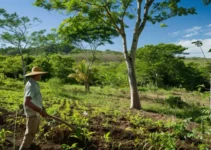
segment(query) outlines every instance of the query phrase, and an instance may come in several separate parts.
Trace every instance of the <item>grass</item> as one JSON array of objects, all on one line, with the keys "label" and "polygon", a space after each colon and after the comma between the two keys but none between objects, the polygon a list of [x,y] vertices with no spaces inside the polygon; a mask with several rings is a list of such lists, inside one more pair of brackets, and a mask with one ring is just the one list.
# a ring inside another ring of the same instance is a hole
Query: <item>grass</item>
[{"label": "grass", "polygon": [[[180,133],[183,137],[183,127],[178,129],[177,127],[182,125],[176,123],[191,118],[190,121],[200,121],[201,113],[201,109],[204,107],[210,107],[206,101],[209,95],[208,93],[188,92],[183,89],[176,89],[168,90],[158,89],[157,91],[144,88],[140,91],[141,98],[142,110],[132,110],[129,108],[130,104],[130,96],[128,88],[116,88],[106,87],[102,88],[98,87],[91,87],[91,93],[85,93],[84,86],[76,85],[53,85],[57,87],[57,91],[47,83],[40,83],[44,106],[49,114],[57,116],[76,126],[80,129],[80,133],[74,133],[74,131],[66,131],[66,127],[64,126],[48,120],[42,122],[42,129],[39,136],[45,141],[54,140],[54,134],[62,134],[61,138],[67,132],[73,140],[80,145],[81,141],[83,146],[88,146],[89,142],[97,140],[108,149],[110,144],[111,145],[115,146],[114,140],[117,143],[122,143],[121,145],[117,145],[117,147],[127,146],[127,148],[132,145],[137,147],[141,147],[150,145],[152,148],[158,146],[165,147],[164,143],[168,142],[168,147],[176,147],[175,143]],[[1,86],[0,99],[1,108],[4,108],[12,113],[19,109],[19,105],[23,104],[23,91],[24,87],[21,82],[14,82],[12,87],[8,80]],[[165,100],[171,96],[181,97],[181,100],[188,104],[188,107],[180,108],[172,108]],[[125,142],[125,139],[121,141],[125,134],[130,136],[130,142]],[[23,118],[18,117],[19,126],[24,125]],[[145,137],[145,142],[143,145],[138,142],[136,142]],[[63,139],[60,141],[66,144],[72,145],[75,143],[69,143]],[[10,124],[13,125],[12,118],[8,118],[7,121],[10,119]],[[116,137],[120,131],[122,137]],[[206,124],[207,132],[209,128],[209,124]],[[174,134],[177,128],[179,134]],[[168,121],[169,126],[164,126]],[[154,142],[159,141],[158,144]],[[135,139],[131,138],[134,136]]]},{"label": "grass", "polygon": [[[61,86],[61,85],[57,88],[57,92],[51,89],[47,83],[40,83],[44,103],[49,103],[49,101],[61,103],[62,102],[57,102],[63,99],[67,99],[67,101],[79,101],[85,105],[92,105],[92,107],[99,107],[104,106],[104,110],[105,109],[115,110],[116,108],[126,110],[130,107],[130,97],[128,88],[122,88],[122,89],[107,87],[102,88],[98,87],[91,87],[91,93],[86,93],[83,86],[77,85],[65,85]],[[145,90],[140,92],[141,103],[144,110],[163,114],[174,115],[178,117],[182,117],[183,118],[192,116],[193,114],[196,115],[200,109],[198,109],[197,105],[203,105],[208,106],[209,104],[208,97],[209,99],[209,92],[201,93],[196,91],[194,92],[187,92],[183,90],[175,89],[168,91],[161,89],[156,90],[158,91],[150,90]],[[9,103],[13,104],[12,110],[16,110],[21,103],[22,105],[23,95],[23,91],[24,87],[22,83],[17,81],[12,83],[17,85],[12,87],[11,87],[8,80],[4,86],[3,85],[4,89],[1,89],[0,97],[0,101],[2,106],[6,105],[5,100]],[[174,109],[170,108],[166,109],[168,105],[165,105],[165,99],[171,96],[179,96],[184,101],[192,106],[190,110],[182,109]],[[56,111],[59,106],[59,104],[54,104],[53,107]],[[50,112],[54,112],[51,109]],[[10,90],[6,89],[9,88]]]}]

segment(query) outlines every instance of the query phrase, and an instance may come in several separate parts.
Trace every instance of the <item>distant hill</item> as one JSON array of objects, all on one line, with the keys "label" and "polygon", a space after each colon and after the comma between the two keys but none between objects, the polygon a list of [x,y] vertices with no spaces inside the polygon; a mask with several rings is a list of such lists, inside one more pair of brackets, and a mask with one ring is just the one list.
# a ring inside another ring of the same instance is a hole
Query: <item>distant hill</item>
[{"label": "distant hill", "polygon": [[74,50],[69,53],[69,55],[70,55],[76,60],[74,61],[79,61],[84,60],[84,59],[93,57],[93,52],[94,54],[97,62],[120,62],[124,61],[124,57],[122,52],[113,51],[107,50],[108,51],[103,51],[97,50],[94,52],[90,50]]},{"label": "distant hill", "polygon": [[[71,55],[75,61],[80,61],[87,58],[88,57],[92,57],[93,55],[91,50],[80,50],[73,47],[65,47],[65,48],[57,50],[51,50],[54,48],[49,48],[49,51],[44,50],[44,48],[34,49],[27,50],[29,49],[27,49],[23,51],[24,54],[28,54],[32,56],[42,55],[51,54],[58,54]],[[96,61],[99,62],[120,62],[124,61],[124,57],[122,52],[113,51],[109,50],[103,51],[97,50],[95,51]],[[186,64],[191,62],[199,64],[201,66],[205,66],[208,64],[206,60],[203,58],[195,57],[191,57],[193,58],[185,58],[184,61]],[[9,48],[1,48],[0,50],[0,54],[3,55],[16,55],[20,53],[16,49],[12,47],[7,47]],[[208,58],[208,60],[211,64],[211,58]]]},{"label": "distant hill", "polygon": [[[80,61],[94,56],[92,55],[94,54],[96,58],[96,62],[120,62],[124,61],[124,57],[122,52],[113,51],[109,50],[103,51],[97,50],[93,52],[92,50],[83,50],[77,49],[73,47],[68,47],[57,49],[53,48],[49,48],[45,49],[43,48],[31,49],[27,49],[23,51],[23,55],[24,54],[31,56],[40,56],[53,54],[57,54],[68,55],[72,56],[75,61]],[[16,48],[11,47],[7,47],[9,48],[0,49],[0,55],[5,55],[14,56],[19,54],[19,53]]]},{"label": "distant hill", "polygon": [[[186,63],[192,63],[190,62],[196,63],[203,67],[207,65],[208,65],[208,63],[205,58],[193,57],[191,58],[185,58],[184,61]],[[207,58],[207,59],[211,64],[211,58]]]}]

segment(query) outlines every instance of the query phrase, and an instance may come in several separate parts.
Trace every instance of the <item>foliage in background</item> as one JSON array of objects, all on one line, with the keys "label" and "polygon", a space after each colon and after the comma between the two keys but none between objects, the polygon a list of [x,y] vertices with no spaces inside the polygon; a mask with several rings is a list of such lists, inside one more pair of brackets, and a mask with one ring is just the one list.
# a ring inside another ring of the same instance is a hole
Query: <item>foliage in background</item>
[{"label": "foliage in background", "polygon": [[88,92],[90,91],[90,84],[92,84],[97,71],[96,68],[91,68],[89,64],[84,60],[82,61],[81,62],[77,64],[73,67],[74,73],[69,74],[68,76],[69,78],[73,78],[80,83],[83,83],[85,87],[85,91]]},{"label": "foliage in background", "polygon": [[[26,64],[24,60],[23,50],[24,50],[29,47],[34,46],[34,40],[40,40],[37,38],[31,38],[34,36],[39,37],[37,36],[43,34],[43,32],[41,31],[39,32],[35,31],[31,33],[29,31],[30,29],[41,22],[38,18],[35,18],[31,19],[26,16],[22,17],[20,17],[16,14],[18,13],[7,13],[6,10],[5,10],[1,8],[0,11],[0,17],[1,15],[0,22],[0,29],[2,29],[3,30],[1,34],[0,35],[0,39],[6,44],[12,45],[16,50],[20,56],[20,57],[22,64],[22,70],[24,82],[26,82],[25,73],[26,75]],[[36,33],[36,34],[33,33],[37,32]]]},{"label": "foliage in background", "polygon": [[180,54],[187,49],[184,47],[172,44],[159,44],[157,45],[148,45],[142,48],[138,49],[137,54],[137,64],[136,62],[137,70],[137,78],[139,85],[144,86],[145,86],[150,83],[154,83],[153,84],[158,86],[159,87],[183,87],[187,89],[188,90],[197,90],[197,86],[201,84],[207,84],[209,81],[203,76],[203,72],[199,70],[198,66],[193,63],[185,64],[184,62],[184,58],[179,57],[178,54]]},{"label": "foliage in background", "polygon": [[52,78],[50,77],[59,78],[65,82],[69,82],[70,81],[68,77],[68,76],[72,71],[73,73],[73,69],[72,69],[74,61],[71,56],[67,56],[56,54],[52,54],[54,55],[49,55],[48,57],[40,56],[41,57],[36,57],[35,60],[31,63],[29,68],[32,68],[32,66],[39,66],[41,67],[46,71],[50,73],[46,75],[43,77],[46,79]]},{"label": "foliage in background", "polygon": [[0,66],[0,73],[2,73],[6,76],[11,78],[15,78],[15,79],[19,78],[19,75],[22,74],[22,63],[20,57],[21,56],[9,56],[5,57],[1,56],[3,57],[0,56],[1,57],[0,60],[1,61]]},{"label": "foliage in background", "polygon": [[98,67],[98,72],[97,79],[98,77],[97,84],[103,86],[109,85],[113,87],[126,87],[128,86],[128,82],[127,71],[125,67],[126,64],[123,62],[121,63],[112,62],[108,63],[103,63],[99,66]]},{"label": "foliage in background", "polygon": [[63,88],[63,80],[62,80],[59,78],[52,78],[47,81],[49,88],[53,94],[54,93],[56,95],[57,95],[61,93]]}]

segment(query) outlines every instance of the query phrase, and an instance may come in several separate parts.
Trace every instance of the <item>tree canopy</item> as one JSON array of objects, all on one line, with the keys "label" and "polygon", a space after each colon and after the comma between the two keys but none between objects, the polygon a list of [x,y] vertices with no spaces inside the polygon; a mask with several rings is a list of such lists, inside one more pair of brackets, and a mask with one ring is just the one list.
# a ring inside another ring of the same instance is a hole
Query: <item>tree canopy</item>
[{"label": "tree canopy", "polygon": [[[24,82],[26,82],[25,76],[26,70],[26,65],[24,61],[23,50],[27,49],[26,48],[31,46],[35,44],[34,40],[36,40],[37,42],[38,38],[37,37],[40,37],[43,32],[44,31],[36,32],[36,31],[33,33],[29,33],[29,29],[39,24],[40,22],[41,21],[37,18],[35,18],[31,19],[25,16],[24,17],[20,17],[16,14],[18,13],[12,13],[10,14],[6,12],[7,11],[1,8],[0,11],[0,28],[4,30],[3,31],[1,35],[0,33],[0,39],[6,44],[12,45],[19,53],[19,54],[21,57],[22,65],[22,69]],[[31,38],[35,36],[36,36],[36,38]]]},{"label": "tree canopy", "polygon": [[182,87],[187,89],[188,90],[196,90],[198,85],[201,84],[207,84],[207,80],[206,79],[203,75],[203,73],[196,64],[193,63],[185,64],[183,60],[183,57],[179,57],[178,54],[180,54],[187,49],[184,47],[172,44],[159,44],[157,45],[148,45],[142,48],[138,49],[137,54],[137,61],[136,65],[137,67],[138,83],[144,86],[148,84],[152,84],[157,86],[160,87]]}]

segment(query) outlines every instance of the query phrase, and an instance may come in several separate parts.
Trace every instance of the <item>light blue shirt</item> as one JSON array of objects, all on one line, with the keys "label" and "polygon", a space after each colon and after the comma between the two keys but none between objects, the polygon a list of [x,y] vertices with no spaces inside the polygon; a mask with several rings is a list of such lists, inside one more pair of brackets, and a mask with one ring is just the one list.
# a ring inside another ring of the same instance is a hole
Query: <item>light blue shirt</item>
[{"label": "light blue shirt", "polygon": [[38,113],[25,105],[25,101],[27,96],[31,97],[31,102],[38,107],[42,109],[42,96],[41,94],[39,85],[34,79],[30,78],[28,82],[26,83],[24,93],[24,103],[23,101],[24,110],[26,117],[37,116],[39,116],[39,113]]}]

